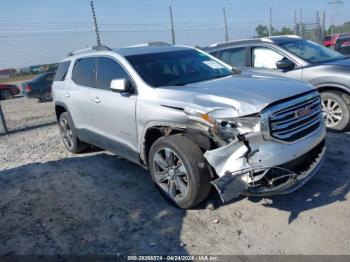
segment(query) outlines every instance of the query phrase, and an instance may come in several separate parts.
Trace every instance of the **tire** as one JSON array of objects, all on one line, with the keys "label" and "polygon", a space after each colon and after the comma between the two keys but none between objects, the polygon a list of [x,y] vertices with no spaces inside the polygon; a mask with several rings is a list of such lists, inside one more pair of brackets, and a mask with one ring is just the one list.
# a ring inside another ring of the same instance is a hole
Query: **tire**
[{"label": "tire", "polygon": [[39,101],[44,102],[52,101],[52,97],[51,92],[46,91],[48,92],[43,92],[40,97]]},{"label": "tire", "polygon": [[[155,141],[150,150],[149,157],[149,163],[152,179],[159,188],[163,195],[174,203],[179,207],[184,209],[191,208],[195,206],[207,198],[211,188],[210,181],[210,176],[208,168],[202,152],[197,145],[187,138],[181,135],[173,135],[166,137],[162,137]],[[168,161],[166,156],[166,155],[168,155]]]},{"label": "tire", "polygon": [[349,127],[350,117],[350,108],[342,96],[343,94],[340,92],[336,92],[329,91],[321,93],[323,113],[326,123],[327,128],[339,131],[344,131]]},{"label": "tire", "polygon": [[79,139],[76,134],[74,125],[70,115],[66,112],[64,112],[59,116],[59,120],[58,124],[60,129],[61,136],[64,144],[68,151],[77,154],[82,152],[88,148],[87,144],[79,140]]},{"label": "tire", "polygon": [[9,99],[13,97],[12,93],[8,90],[2,90],[4,91],[0,92],[0,100],[5,100]]}]

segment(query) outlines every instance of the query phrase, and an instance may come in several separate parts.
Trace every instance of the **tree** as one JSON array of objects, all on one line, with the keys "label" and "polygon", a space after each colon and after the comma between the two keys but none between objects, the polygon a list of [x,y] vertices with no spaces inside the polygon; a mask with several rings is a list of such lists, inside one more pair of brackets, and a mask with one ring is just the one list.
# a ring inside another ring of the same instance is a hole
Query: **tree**
[{"label": "tree", "polygon": [[[268,37],[269,35],[269,31],[268,27],[263,25],[259,24],[256,28],[255,30],[257,35],[257,37]],[[271,35],[293,35],[294,33],[294,31],[287,27],[282,27],[282,29],[280,31],[275,29],[273,26],[272,29]]]},{"label": "tree", "polygon": [[269,36],[269,31],[267,27],[260,24],[256,27],[256,29],[255,30],[257,34],[257,37],[265,37]]},{"label": "tree", "polygon": [[278,35],[293,35],[294,33],[294,31],[289,28],[285,27],[282,27],[281,31],[277,31],[278,33]]}]

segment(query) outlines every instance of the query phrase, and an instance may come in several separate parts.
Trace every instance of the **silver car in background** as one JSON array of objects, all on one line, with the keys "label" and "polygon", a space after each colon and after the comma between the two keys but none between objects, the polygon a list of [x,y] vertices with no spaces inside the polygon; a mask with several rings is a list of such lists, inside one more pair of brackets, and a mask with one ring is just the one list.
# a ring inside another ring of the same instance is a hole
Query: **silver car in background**
[{"label": "silver car in background", "polygon": [[60,63],[53,85],[53,94],[58,122],[64,144],[69,151],[75,153],[83,152],[90,144],[105,149],[149,169],[153,180],[163,194],[181,208],[191,208],[206,199],[212,185],[216,188],[222,200],[226,202],[240,195],[259,195],[284,194],[296,190],[312,177],[321,166],[325,151],[325,127],[322,118],[320,95],[312,86],[299,81],[267,75],[242,73],[202,51],[193,48],[155,43],[117,49],[111,49],[101,46],[72,53]]}]

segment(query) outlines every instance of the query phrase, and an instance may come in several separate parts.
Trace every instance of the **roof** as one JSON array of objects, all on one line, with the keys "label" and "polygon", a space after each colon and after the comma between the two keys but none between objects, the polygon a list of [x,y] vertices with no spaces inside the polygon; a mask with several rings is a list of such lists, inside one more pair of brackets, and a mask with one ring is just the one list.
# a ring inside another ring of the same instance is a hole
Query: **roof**
[{"label": "roof", "polygon": [[122,48],[118,48],[112,49],[108,47],[104,46],[99,46],[95,47],[87,48],[69,53],[68,56],[63,61],[69,60],[69,58],[73,56],[78,56],[93,53],[93,54],[97,52],[113,52],[117,53],[122,56],[127,56],[143,54],[156,53],[174,51],[186,50],[190,49],[190,47],[178,46],[168,44],[161,42],[151,42],[153,43],[148,43],[132,46]]},{"label": "roof", "polygon": [[203,50],[213,50],[217,48],[226,47],[228,47],[232,45],[242,45],[256,43],[271,43],[280,44],[284,42],[289,42],[293,40],[293,39],[296,41],[301,39],[300,37],[292,35],[286,35],[284,36],[275,36],[263,38],[253,38],[249,39],[237,40],[227,42],[223,42],[210,45],[209,47],[203,48]]},{"label": "roof", "polygon": [[176,51],[187,50],[190,48],[186,47],[177,46],[173,46],[169,45],[171,46],[139,46],[122,48],[114,49],[112,50],[119,54],[125,57],[126,56],[136,55],[145,54],[156,53],[165,52]]}]

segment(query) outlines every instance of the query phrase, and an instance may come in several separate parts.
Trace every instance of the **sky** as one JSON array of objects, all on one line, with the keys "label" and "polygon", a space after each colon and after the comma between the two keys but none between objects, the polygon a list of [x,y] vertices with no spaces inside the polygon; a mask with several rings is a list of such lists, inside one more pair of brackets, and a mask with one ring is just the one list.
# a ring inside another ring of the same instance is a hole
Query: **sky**
[{"label": "sky", "polygon": [[[234,0],[217,0],[213,1],[201,0],[94,0],[98,23],[103,44],[113,47],[120,47],[150,41],[171,41],[169,10],[169,5],[173,7],[176,38],[177,44],[205,46],[217,42],[224,42],[224,30],[223,7],[227,9],[227,16],[230,39],[248,38],[255,35],[255,27],[259,24],[268,25],[270,6],[272,10],[272,23],[275,28],[286,26],[293,28],[295,9],[300,20],[300,11],[302,7],[302,18],[305,23],[313,23],[316,19],[316,11],[326,11],[326,25],[330,25],[331,11],[331,6],[326,3],[332,0],[246,0],[242,1]],[[68,52],[94,45],[96,41],[90,6],[90,0],[0,0],[0,68],[29,66],[35,64],[56,62],[63,58]],[[335,23],[340,24],[350,20],[350,0],[343,0],[343,5],[337,9]]]}]

